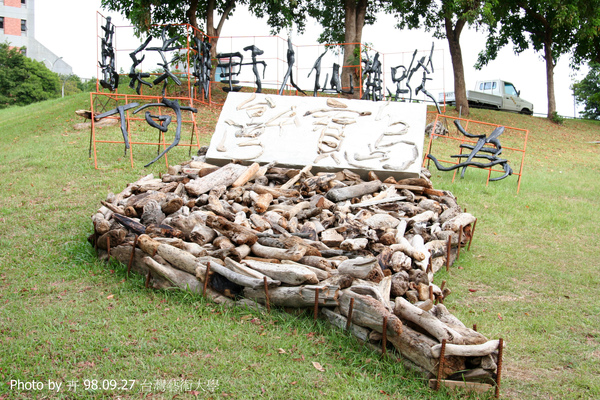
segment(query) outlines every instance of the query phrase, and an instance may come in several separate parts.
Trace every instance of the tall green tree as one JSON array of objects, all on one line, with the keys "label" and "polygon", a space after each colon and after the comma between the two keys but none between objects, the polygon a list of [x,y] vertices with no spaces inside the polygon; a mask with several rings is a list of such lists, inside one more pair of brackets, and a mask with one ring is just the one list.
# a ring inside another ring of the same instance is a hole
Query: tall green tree
[{"label": "tall green tree", "polygon": [[498,23],[489,24],[490,31],[485,50],[479,54],[477,67],[481,67],[497,57],[499,50],[512,41],[514,51],[518,54],[531,47],[535,51],[540,53],[546,64],[547,96],[548,102],[548,118],[551,120],[556,111],[556,105],[554,85],[554,68],[560,56],[570,52],[575,42],[575,33],[579,25],[580,7],[583,2],[576,0],[539,0],[528,2],[521,0],[504,0],[492,3],[491,11]]},{"label": "tall green tree", "polygon": [[398,28],[405,29],[423,28],[427,31],[433,31],[434,38],[447,39],[449,46],[453,71],[456,107],[461,109],[463,115],[469,115],[469,106],[467,98],[462,51],[460,40],[461,35],[466,26],[470,24],[478,24],[489,19],[488,7],[483,0],[393,0],[389,6],[394,13],[398,21]]},{"label": "tall green tree", "polygon": [[581,113],[584,118],[593,119],[600,119],[600,63],[596,62],[591,62],[589,65],[590,69],[587,75],[580,81],[572,85],[576,101],[581,104],[584,104],[584,111]]},{"label": "tall green tree", "polygon": [[23,54],[24,48],[10,48],[9,43],[0,43],[0,108],[5,108],[11,106],[21,106],[53,98],[59,97],[61,88],[58,75],[49,70],[42,62],[35,61],[27,57]]}]

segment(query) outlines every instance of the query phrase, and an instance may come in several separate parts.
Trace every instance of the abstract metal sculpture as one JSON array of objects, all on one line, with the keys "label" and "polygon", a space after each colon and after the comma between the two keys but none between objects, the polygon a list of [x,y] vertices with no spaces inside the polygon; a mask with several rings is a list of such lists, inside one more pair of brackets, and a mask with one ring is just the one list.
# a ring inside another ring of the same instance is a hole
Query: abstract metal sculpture
[{"label": "abstract metal sculpture", "polygon": [[266,67],[266,61],[256,61],[256,57],[264,54],[264,51],[260,49],[254,45],[249,45],[242,50],[247,51],[251,51],[252,63],[241,64],[244,65],[252,65],[253,69],[253,72],[255,76],[255,82],[257,86],[256,93],[262,93],[262,85],[259,73],[258,72],[257,64],[263,64],[263,80],[265,75]]},{"label": "abstract metal sculpture", "polygon": [[[147,167],[151,165],[163,156],[180,142],[181,134],[182,118],[181,111],[183,110],[197,113],[197,109],[192,107],[181,106],[177,100],[170,100],[164,97],[160,103],[151,103],[143,105],[134,111],[134,115],[146,108],[155,106],[162,107],[166,107],[170,108],[175,112],[177,120],[176,134],[173,142],[150,162],[144,166]],[[146,121],[152,126],[164,132],[166,132],[171,121],[171,118],[167,116],[154,116],[157,119],[162,122],[160,125],[150,120],[154,117],[148,113],[146,115]]]},{"label": "abstract metal sculpture", "polygon": [[[474,166],[480,168],[488,168],[500,164],[505,172],[502,176],[488,179],[491,181],[497,181],[505,178],[513,173],[512,169],[508,163],[509,160],[497,158],[502,152],[502,147],[498,138],[504,131],[505,127],[496,127],[488,137],[485,134],[481,135],[473,135],[468,133],[460,124],[459,120],[455,120],[454,122],[458,130],[464,135],[470,138],[478,139],[476,145],[461,144],[460,147],[472,150],[469,154],[463,154],[453,155],[450,157],[462,159],[466,157],[466,160],[450,167],[443,167],[436,158],[430,154],[427,155],[435,164],[439,171],[451,171],[462,167],[461,178],[464,178],[465,171],[468,166]],[[483,158],[489,160],[487,164],[471,161],[475,158]],[[490,147],[483,147],[487,144],[491,144],[495,146],[494,148]],[[492,155],[484,154],[480,154],[480,152],[488,153]]]},{"label": "abstract metal sculpture", "polygon": [[163,67],[163,74],[156,78],[153,82],[154,86],[155,85],[161,82],[170,78],[178,85],[182,85],[180,79],[172,73],[169,68],[169,64],[176,62],[179,58],[176,54],[169,63],[165,57],[165,52],[180,50],[182,46],[175,46],[171,47],[174,43],[180,39],[180,36],[178,35],[172,38],[166,39],[166,33],[167,27],[164,27],[161,33],[161,36],[163,43],[161,47],[155,47],[147,48],[148,51],[157,51],[161,57],[164,63],[158,63],[159,66]]},{"label": "abstract metal sculpture", "polygon": [[308,75],[309,78],[313,70],[315,71],[315,83],[314,87],[313,96],[316,97],[319,89],[321,88],[319,84],[321,68],[321,63],[322,59],[325,55],[327,52],[327,48],[317,59],[315,62]]},{"label": "abstract metal sculpture", "polygon": [[365,63],[363,70],[363,81],[365,76],[368,78],[365,81],[365,90],[362,99],[365,100],[379,101],[383,99],[382,88],[382,65],[379,59],[379,53],[376,53],[372,61],[368,56],[361,61]]},{"label": "abstract metal sculpture", "polygon": [[199,87],[201,92],[200,94],[204,93],[204,98],[208,100],[212,66],[210,53],[212,46],[207,37],[203,41],[194,36],[193,38],[195,46],[191,47],[197,52],[193,58],[193,68],[192,75],[197,79],[194,85]]},{"label": "abstract metal sculpture", "polygon": [[116,70],[115,61],[115,55],[113,45],[113,38],[115,31],[115,27],[111,21],[111,17],[106,17],[106,25],[101,27],[104,32],[104,36],[101,42],[101,55],[102,59],[99,63],[102,73],[103,78],[99,82],[103,88],[113,91],[118,88],[119,80],[119,76]]},{"label": "abstract metal sculpture", "polygon": [[230,53],[221,53],[217,54],[218,64],[217,66],[223,71],[219,74],[221,78],[228,78],[228,86],[222,87],[222,90],[226,92],[236,92],[241,90],[242,86],[233,86],[234,84],[238,84],[240,81],[232,79],[234,75],[235,76],[239,75],[241,71],[241,67],[243,60],[243,55],[238,52],[234,52]]},{"label": "abstract metal sculpture", "polygon": [[293,49],[292,40],[291,42],[291,37],[288,37],[288,42],[287,59],[288,67],[278,94],[282,95],[284,90],[287,83],[288,77],[290,80],[290,82],[293,87],[305,95],[307,94],[296,85],[293,79],[293,73],[292,69],[295,61],[295,53]]},{"label": "abstract metal sculpture", "polygon": [[131,79],[129,85],[131,89],[135,89],[137,94],[140,95],[141,87],[142,84],[150,87],[154,87],[152,83],[144,81],[142,78],[146,78],[150,77],[150,73],[144,73],[136,71],[136,67],[144,61],[145,55],[138,59],[137,54],[143,51],[152,39],[152,36],[149,36],[144,43],[135,50],[129,54],[130,58],[132,59],[133,63],[130,69],[128,76]]},{"label": "abstract metal sculpture", "polygon": [[132,103],[121,106],[119,106],[114,109],[101,114],[95,116],[94,120],[99,120],[104,118],[118,113],[120,118],[120,126],[125,145],[124,155],[126,155],[127,151],[130,147],[128,138],[127,121],[125,115],[125,111],[135,107],[139,106],[139,103]]}]

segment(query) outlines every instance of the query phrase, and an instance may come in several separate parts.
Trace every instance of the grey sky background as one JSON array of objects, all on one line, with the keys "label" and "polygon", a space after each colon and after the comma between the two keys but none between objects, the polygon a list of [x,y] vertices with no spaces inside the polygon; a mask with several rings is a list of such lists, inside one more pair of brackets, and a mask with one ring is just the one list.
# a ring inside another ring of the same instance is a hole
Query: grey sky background
[{"label": "grey sky background", "polygon": [[[83,78],[98,76],[97,61],[97,10],[106,16],[111,16],[114,24],[118,26],[129,26],[128,22],[118,14],[101,10],[99,0],[37,0],[36,5],[35,38],[72,66],[74,73]],[[479,72],[473,68],[478,52],[485,46],[485,34],[469,29],[463,32],[461,40],[467,89],[474,89],[477,80],[492,79],[502,79],[512,82],[521,92],[521,97],[533,103],[535,113],[547,113],[547,96],[545,63],[539,54],[529,50],[519,55],[514,55],[511,46],[503,49],[496,60]],[[453,90],[452,69],[447,41],[433,39],[431,34],[423,31],[400,31],[394,28],[394,19],[382,14],[375,25],[365,27],[363,31],[363,42],[371,43],[376,50],[383,53],[411,52],[415,49],[428,50],[433,40],[436,49],[443,49],[443,71],[436,72],[438,81],[426,86],[436,98],[443,86],[447,92]],[[570,85],[585,76],[586,68],[578,72],[570,70],[568,55],[560,58],[555,69],[555,89],[558,114],[574,117],[574,101]],[[248,12],[240,8],[224,25],[222,37],[235,36],[269,36],[269,28],[265,23],[250,16]],[[314,45],[321,26],[309,21],[306,35],[291,34],[295,45]],[[125,38],[130,30],[122,29],[117,40],[117,47],[141,43],[137,38]],[[117,66],[128,71],[130,64]],[[393,91],[393,84],[388,81],[387,86]],[[434,56],[437,60],[442,53],[438,51]],[[281,36],[287,37],[287,33],[282,31]]]}]

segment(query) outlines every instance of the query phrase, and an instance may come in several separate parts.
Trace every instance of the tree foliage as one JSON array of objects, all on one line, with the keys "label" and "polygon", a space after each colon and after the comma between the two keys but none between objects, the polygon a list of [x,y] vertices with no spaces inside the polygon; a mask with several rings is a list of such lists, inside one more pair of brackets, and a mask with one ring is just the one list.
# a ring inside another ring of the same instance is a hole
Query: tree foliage
[{"label": "tree foliage", "polygon": [[60,82],[57,74],[53,73],[41,62],[35,61],[25,56],[22,52],[24,49],[11,48],[7,42],[0,45],[0,108],[4,108],[12,106],[21,106],[36,102],[58,97],[60,94]]},{"label": "tree foliage", "polygon": [[579,26],[583,2],[579,0],[540,0],[529,2],[521,0],[505,0],[492,3],[491,11],[497,22],[489,25],[490,32],[487,42],[485,51],[481,52],[476,66],[480,68],[497,57],[499,50],[512,41],[514,52],[518,54],[529,48],[541,53],[546,65],[548,108],[548,118],[551,118],[556,109],[556,104],[554,92],[554,67],[560,56],[570,52],[576,42],[576,33]]},{"label": "tree foliage", "polygon": [[600,63],[596,62],[589,63],[590,69],[587,75],[580,81],[573,85],[574,93],[577,102],[585,106],[584,111],[581,113],[584,118],[591,119],[600,119]]},{"label": "tree foliage", "polygon": [[457,108],[461,108],[463,114],[468,115],[469,109],[466,92],[460,37],[465,27],[469,24],[480,24],[487,21],[491,18],[488,3],[482,0],[392,0],[388,6],[389,10],[394,13],[398,22],[397,27],[401,29],[410,29],[423,28],[427,31],[433,31],[434,37],[448,40],[451,56],[454,78],[454,89]]}]

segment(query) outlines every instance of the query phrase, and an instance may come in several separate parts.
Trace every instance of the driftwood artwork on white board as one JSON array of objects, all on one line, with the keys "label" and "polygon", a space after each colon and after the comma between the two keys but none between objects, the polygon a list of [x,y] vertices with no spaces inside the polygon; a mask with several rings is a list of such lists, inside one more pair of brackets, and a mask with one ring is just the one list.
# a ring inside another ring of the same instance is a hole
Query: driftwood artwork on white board
[{"label": "driftwood artwork on white board", "polygon": [[275,162],[282,166],[297,167],[313,165],[316,171],[327,171],[334,172],[344,169],[349,169],[360,174],[366,171],[385,172],[397,178],[418,177],[422,157],[426,110],[425,104],[391,102],[377,103],[358,100],[315,97],[281,96],[250,93],[229,93],[221,113],[207,155],[207,161],[222,165],[233,159],[242,161]]}]

